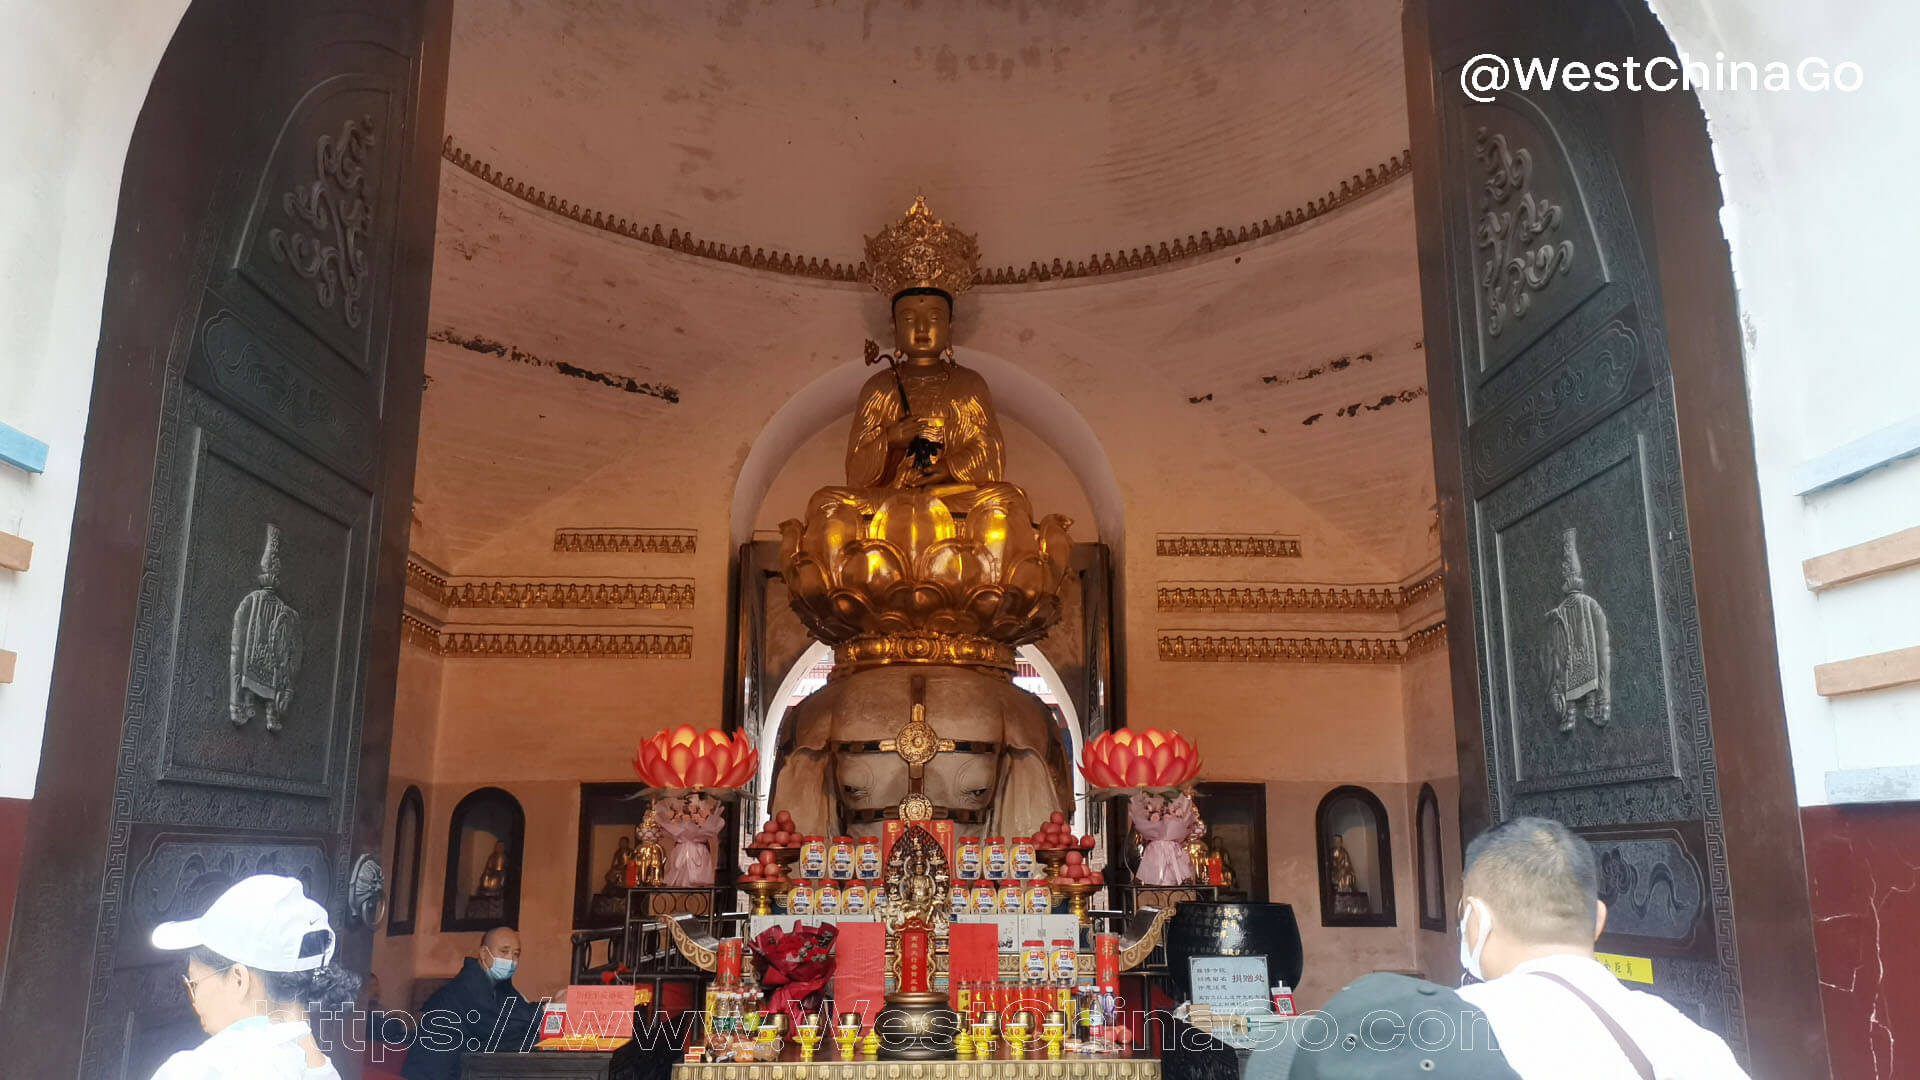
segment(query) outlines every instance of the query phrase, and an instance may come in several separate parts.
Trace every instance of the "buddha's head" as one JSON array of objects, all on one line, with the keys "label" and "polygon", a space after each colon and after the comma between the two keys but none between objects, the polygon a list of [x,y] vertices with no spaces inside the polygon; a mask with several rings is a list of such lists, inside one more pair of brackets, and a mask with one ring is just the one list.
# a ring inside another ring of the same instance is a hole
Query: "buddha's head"
[{"label": "buddha's head", "polygon": [[905,357],[916,360],[931,360],[940,358],[951,345],[952,299],[942,291],[931,289],[910,289],[899,294],[893,301],[893,323],[896,349]]}]

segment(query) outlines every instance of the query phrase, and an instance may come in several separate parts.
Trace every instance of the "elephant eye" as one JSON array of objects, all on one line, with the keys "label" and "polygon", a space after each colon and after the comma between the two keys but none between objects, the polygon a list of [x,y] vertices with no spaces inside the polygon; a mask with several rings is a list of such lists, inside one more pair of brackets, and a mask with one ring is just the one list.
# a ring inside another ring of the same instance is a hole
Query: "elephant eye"
[{"label": "elephant eye", "polygon": [[976,801],[984,800],[989,790],[984,787],[965,789],[963,793],[969,800]]},{"label": "elephant eye", "polygon": [[843,786],[843,792],[848,798],[855,799],[860,799],[866,797],[868,789],[855,785],[847,784]]}]

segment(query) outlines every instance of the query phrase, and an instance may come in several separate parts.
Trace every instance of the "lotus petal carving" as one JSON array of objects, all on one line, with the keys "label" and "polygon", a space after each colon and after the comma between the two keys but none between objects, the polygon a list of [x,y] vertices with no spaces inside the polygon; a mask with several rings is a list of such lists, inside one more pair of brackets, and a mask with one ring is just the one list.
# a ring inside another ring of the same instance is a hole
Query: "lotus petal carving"
[{"label": "lotus petal carving", "polygon": [[962,663],[1011,668],[1013,647],[1039,640],[1061,615],[1060,592],[1070,570],[1069,520],[1053,514],[1034,524],[1022,496],[956,515],[940,496],[924,490],[897,491],[865,514],[852,502],[830,496],[831,488],[814,497],[807,519],[782,522],[782,571],[796,612],[817,639],[840,648],[836,669],[902,661]]}]

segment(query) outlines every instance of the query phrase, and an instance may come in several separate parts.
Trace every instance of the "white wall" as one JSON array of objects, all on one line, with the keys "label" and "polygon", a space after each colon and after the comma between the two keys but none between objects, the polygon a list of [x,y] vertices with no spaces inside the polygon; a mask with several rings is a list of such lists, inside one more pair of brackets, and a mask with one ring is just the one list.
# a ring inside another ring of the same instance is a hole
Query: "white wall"
[{"label": "white wall", "polygon": [[7,132],[8,152],[0,157],[0,328],[0,420],[50,444],[46,473],[34,476],[0,465],[0,527],[35,543],[32,568],[23,575],[0,570],[0,647],[20,654],[14,681],[0,689],[0,797],[31,797],[38,765],[106,272],[123,165],[135,120],[160,57],[188,0],[0,0],[0,131]]},{"label": "white wall", "polygon": [[1920,765],[1920,686],[1826,700],[1814,691],[1814,665],[1920,644],[1920,570],[1908,570],[1815,596],[1805,587],[1802,560],[1920,524],[1920,461],[1909,459],[1843,486],[1804,497],[1795,494],[1799,466],[1863,435],[1920,417],[1920,361],[1914,354],[1911,253],[1920,245],[1920,216],[1911,197],[1920,151],[1911,135],[1920,82],[1910,51],[1920,32],[1920,7],[1898,0],[1810,5],[1800,0],[1653,0],[1652,5],[1682,50],[1694,57],[1796,62],[1809,55],[1861,65],[1864,82],[1854,93],[1702,90],[1727,205],[1724,215],[1738,290],[1782,675],[1800,804],[1827,803],[1826,774],[1831,770]]}]

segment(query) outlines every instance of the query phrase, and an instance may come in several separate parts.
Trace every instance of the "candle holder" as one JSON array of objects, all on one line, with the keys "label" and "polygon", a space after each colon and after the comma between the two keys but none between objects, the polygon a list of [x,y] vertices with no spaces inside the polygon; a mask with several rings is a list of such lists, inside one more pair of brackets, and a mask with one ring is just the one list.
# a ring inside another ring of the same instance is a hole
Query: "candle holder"
[{"label": "candle holder", "polygon": [[1064,1012],[1054,1011],[1048,1013],[1042,1027],[1041,1034],[1045,1044],[1047,1056],[1051,1058],[1059,1056],[1066,1033],[1066,1021]]},{"label": "candle holder", "polygon": [[839,1016],[839,1021],[834,1030],[834,1042],[842,1060],[851,1060],[858,1047],[862,1031],[862,1019],[860,1013],[846,1013]]},{"label": "candle holder", "polygon": [[795,1029],[795,1039],[801,1048],[803,1061],[811,1061],[822,1039],[822,1032],[817,1019],[810,1016],[801,1021]]},{"label": "candle holder", "polygon": [[1003,1032],[1010,1054],[1015,1057],[1023,1057],[1028,1049],[1032,1029],[1030,1012],[1022,1010],[1008,1016],[1003,1027]]},{"label": "candle holder", "polygon": [[986,1011],[976,1015],[970,1026],[975,1052],[984,1057],[991,1057],[995,1049],[996,1034],[999,1024],[998,1013]]},{"label": "candle holder", "polygon": [[784,903],[785,897],[792,889],[794,882],[787,880],[761,879],[749,879],[738,881],[737,887],[752,899],[751,914],[759,916],[771,915],[773,911],[772,904],[777,899]]},{"label": "candle holder", "polygon": [[1068,901],[1069,911],[1077,917],[1083,925],[1090,925],[1087,903],[1089,897],[1105,886],[1101,883],[1055,879],[1049,882],[1049,887],[1056,896],[1063,897]]}]

